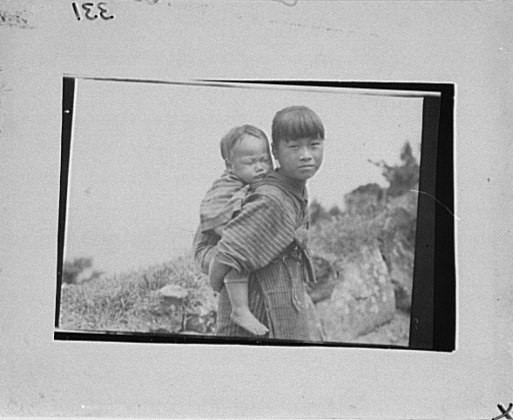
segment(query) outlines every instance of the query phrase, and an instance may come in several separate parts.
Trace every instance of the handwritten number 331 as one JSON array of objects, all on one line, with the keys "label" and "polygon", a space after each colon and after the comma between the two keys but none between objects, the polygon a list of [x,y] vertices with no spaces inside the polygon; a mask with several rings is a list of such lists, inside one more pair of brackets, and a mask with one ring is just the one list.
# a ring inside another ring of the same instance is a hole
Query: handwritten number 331
[{"label": "handwritten number 331", "polygon": [[[104,20],[109,20],[114,18],[114,15],[108,15],[108,11],[106,7],[106,3],[102,2],[98,3],[96,7],[94,3],[89,2],[87,3],[82,3],[81,6],[84,12],[85,18],[89,20],[94,20],[100,17]],[[71,3],[78,21],[81,19],[81,15],[78,6],[76,2]],[[96,8],[97,8],[99,12],[99,16],[96,12]]]}]

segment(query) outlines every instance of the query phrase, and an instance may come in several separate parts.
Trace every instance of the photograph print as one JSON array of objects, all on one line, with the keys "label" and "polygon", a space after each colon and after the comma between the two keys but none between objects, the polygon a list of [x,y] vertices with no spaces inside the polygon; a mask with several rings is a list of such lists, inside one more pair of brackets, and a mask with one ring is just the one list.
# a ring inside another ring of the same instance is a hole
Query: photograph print
[{"label": "photograph print", "polygon": [[139,341],[358,346],[434,349],[436,324],[435,237],[436,182],[435,177],[441,94],[438,90],[409,84],[288,82],[186,81],[125,80],[67,76],[63,80],[63,119],[55,332],[56,339],[81,339]]}]

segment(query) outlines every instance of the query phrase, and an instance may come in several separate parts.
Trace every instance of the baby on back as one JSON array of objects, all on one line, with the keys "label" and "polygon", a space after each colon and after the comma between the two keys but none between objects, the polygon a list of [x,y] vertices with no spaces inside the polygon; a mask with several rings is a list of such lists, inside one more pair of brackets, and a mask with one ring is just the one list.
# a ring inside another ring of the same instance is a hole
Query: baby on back
[{"label": "baby on back", "polygon": [[[221,153],[226,169],[221,176],[213,184],[206,194],[200,205],[200,227],[195,239],[195,250],[201,240],[208,241],[212,244],[220,240],[224,227],[241,208],[250,185],[263,179],[265,175],[273,169],[269,144],[266,134],[256,127],[249,125],[232,128],[221,140]],[[223,284],[211,284],[215,291],[220,291],[224,285],[227,290],[232,309],[230,318],[233,322],[255,335],[262,335],[268,332],[267,328],[249,311],[248,294],[248,287],[249,273],[239,273],[233,269],[224,276]],[[210,278],[214,277],[210,271],[216,269],[212,264],[209,268]]]}]

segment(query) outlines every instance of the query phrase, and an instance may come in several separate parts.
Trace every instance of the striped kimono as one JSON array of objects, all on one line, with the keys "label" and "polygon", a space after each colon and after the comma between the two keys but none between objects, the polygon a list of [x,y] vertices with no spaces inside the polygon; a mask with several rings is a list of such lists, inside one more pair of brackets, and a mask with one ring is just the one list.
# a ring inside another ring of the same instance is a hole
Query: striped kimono
[{"label": "striped kimono", "polygon": [[[251,193],[246,197],[241,210],[225,227],[222,238],[215,247],[214,256],[217,261],[231,267],[239,272],[251,272],[249,280],[249,303],[250,309],[257,319],[269,328],[269,338],[304,340],[310,340],[305,301],[305,282],[314,281],[311,261],[304,249],[300,247],[295,239],[298,230],[305,229],[308,221],[307,195],[305,185],[286,178],[278,172],[272,172],[260,183],[252,187]],[[222,288],[219,298],[217,320],[217,335],[226,336],[253,337],[250,333],[230,321],[231,307],[226,288]]]},{"label": "striped kimono", "polygon": [[241,209],[242,203],[248,191],[249,185],[225,170],[220,177],[215,181],[205,195],[200,205],[200,224],[196,232],[193,243],[193,251],[197,268],[204,273],[208,274],[209,265],[214,248],[221,237],[213,230],[224,225]]},{"label": "striped kimono", "polygon": [[216,228],[224,225],[233,217],[234,213],[241,209],[242,202],[247,193],[249,186],[237,177],[225,170],[220,177],[215,181],[207,192],[200,205],[200,228],[202,232],[207,232]]}]

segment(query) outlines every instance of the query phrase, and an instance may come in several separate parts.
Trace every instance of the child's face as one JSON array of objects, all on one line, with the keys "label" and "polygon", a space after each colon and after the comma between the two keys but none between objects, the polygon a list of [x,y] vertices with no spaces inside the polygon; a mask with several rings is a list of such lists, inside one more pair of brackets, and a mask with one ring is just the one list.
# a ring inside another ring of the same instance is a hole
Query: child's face
[{"label": "child's face", "polygon": [[269,152],[268,144],[266,140],[249,135],[245,135],[233,148],[230,161],[225,162],[228,170],[244,182],[249,184],[255,182],[260,179],[272,169],[272,161]]},{"label": "child's face", "polygon": [[305,138],[286,140],[284,139],[279,142],[277,147],[273,149],[274,156],[280,162],[280,173],[288,177],[298,180],[305,181],[313,176],[321,166],[323,158],[323,148],[324,140],[319,138],[313,138],[305,137]]}]

